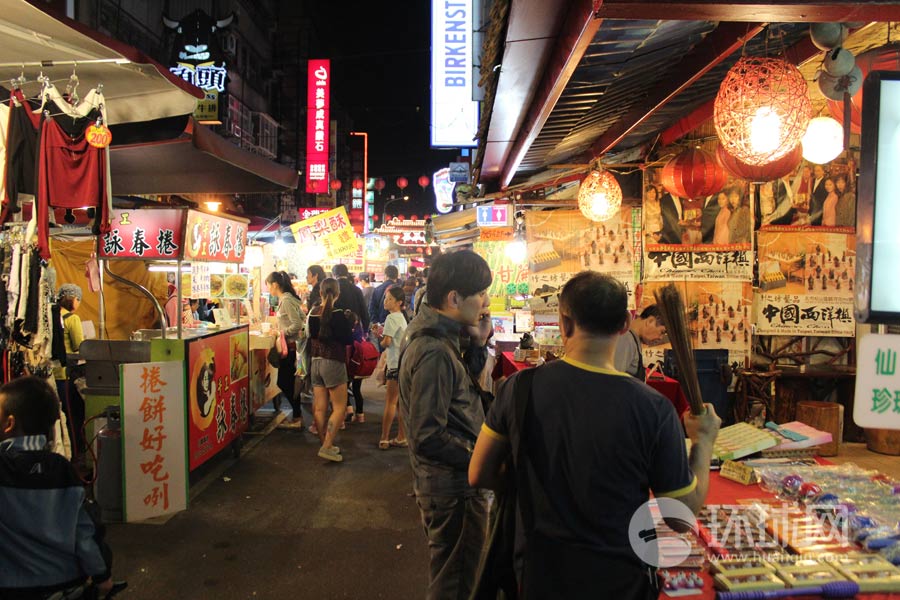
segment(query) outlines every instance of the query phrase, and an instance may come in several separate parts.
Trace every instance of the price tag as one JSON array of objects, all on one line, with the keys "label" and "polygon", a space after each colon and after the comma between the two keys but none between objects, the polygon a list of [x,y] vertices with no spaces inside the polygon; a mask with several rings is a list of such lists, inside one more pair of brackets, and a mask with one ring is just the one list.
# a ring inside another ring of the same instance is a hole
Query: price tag
[{"label": "price tag", "polygon": [[112,136],[111,131],[106,126],[101,124],[102,125],[91,125],[86,131],[86,137],[89,144],[96,148],[102,149],[107,147],[111,144]]},{"label": "price tag", "polygon": [[751,467],[735,461],[725,461],[720,468],[720,476],[727,479],[746,485],[750,485],[756,482],[756,477],[754,471]]}]

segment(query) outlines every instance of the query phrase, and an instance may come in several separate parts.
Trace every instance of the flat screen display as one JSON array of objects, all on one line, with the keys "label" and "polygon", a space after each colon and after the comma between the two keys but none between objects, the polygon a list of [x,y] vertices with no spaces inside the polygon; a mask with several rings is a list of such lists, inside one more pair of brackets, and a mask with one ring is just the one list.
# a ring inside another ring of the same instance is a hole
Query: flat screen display
[{"label": "flat screen display", "polygon": [[900,72],[872,71],[864,82],[857,226],[857,283],[856,314],[858,322],[873,323],[900,323]]}]

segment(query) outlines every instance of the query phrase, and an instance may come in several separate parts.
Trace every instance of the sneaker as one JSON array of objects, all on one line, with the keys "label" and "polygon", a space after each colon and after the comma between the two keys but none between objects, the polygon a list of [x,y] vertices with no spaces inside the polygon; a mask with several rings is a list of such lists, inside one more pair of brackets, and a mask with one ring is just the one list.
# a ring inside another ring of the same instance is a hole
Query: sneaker
[{"label": "sneaker", "polygon": [[356,422],[359,423],[364,423],[366,422],[365,415],[364,413],[357,413],[355,417]]},{"label": "sneaker", "polygon": [[277,426],[278,429],[297,430],[302,430],[303,426],[302,420],[298,420],[294,421],[285,420]]},{"label": "sneaker", "polygon": [[318,452],[318,456],[324,459],[335,462],[343,462],[343,457],[340,453],[338,448],[334,447],[328,448],[322,447]]},{"label": "sneaker", "polygon": [[318,435],[318,431],[315,424],[313,424],[308,427],[308,431],[312,434],[314,435]]},{"label": "sneaker", "polygon": [[401,440],[396,438],[389,440],[390,447],[408,448],[408,440],[406,439]]}]

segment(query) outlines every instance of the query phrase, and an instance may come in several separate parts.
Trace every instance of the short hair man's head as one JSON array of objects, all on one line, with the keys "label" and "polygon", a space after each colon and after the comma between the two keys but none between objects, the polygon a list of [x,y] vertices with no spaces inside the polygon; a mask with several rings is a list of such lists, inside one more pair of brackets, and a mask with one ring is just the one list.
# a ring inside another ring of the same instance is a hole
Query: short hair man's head
[{"label": "short hair man's head", "polygon": [[307,272],[307,281],[308,285],[316,285],[322,282],[326,278],[326,274],[322,266],[316,264],[308,267]]},{"label": "short hair man's head", "polygon": [[485,309],[489,306],[490,298],[487,291],[492,281],[492,274],[489,266],[483,258],[471,251],[459,251],[438,257],[432,264],[426,293],[428,306],[446,314],[455,320],[468,325],[476,325]]},{"label": "short hair man's head", "polygon": [[369,283],[370,281],[370,276],[368,272],[360,272],[358,276],[359,281]]},{"label": "short hair man's head", "polygon": [[15,379],[0,387],[0,440],[27,435],[44,435],[49,436],[59,416],[60,405],[56,393],[44,379],[30,376]]},{"label": "short hair man's head", "polygon": [[639,315],[638,330],[642,343],[651,344],[659,342],[666,335],[666,327],[663,323],[662,315],[658,306],[654,304],[646,307]]},{"label": "short hair man's head", "polygon": [[574,331],[573,326],[591,336],[613,336],[623,331],[628,321],[627,305],[628,301],[627,291],[621,282],[608,275],[592,271],[582,271],[568,280],[563,287],[559,299],[560,326],[566,337],[572,337]]},{"label": "short hair man's head", "polygon": [[332,267],[332,273],[335,278],[342,278],[349,277],[349,270],[346,264],[338,263]]},{"label": "short hair man's head", "polygon": [[384,273],[387,279],[394,280],[398,279],[399,273],[398,268],[394,265],[387,265],[385,268]]},{"label": "short hair man's head", "polygon": [[427,281],[429,277],[430,273],[430,267],[425,267],[422,272],[422,277]]}]

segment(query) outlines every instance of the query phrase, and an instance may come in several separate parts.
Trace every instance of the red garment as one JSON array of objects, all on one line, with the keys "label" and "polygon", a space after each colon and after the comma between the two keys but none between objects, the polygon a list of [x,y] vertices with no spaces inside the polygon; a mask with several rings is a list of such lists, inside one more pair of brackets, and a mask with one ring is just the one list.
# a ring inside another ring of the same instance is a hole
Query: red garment
[{"label": "red garment", "polygon": [[103,233],[109,230],[109,218],[107,188],[107,170],[108,150],[95,148],[89,144],[83,134],[73,138],[66,134],[54,119],[46,119],[42,124],[40,136],[38,187],[37,195],[38,247],[42,258],[49,259],[50,253],[48,237],[49,207],[75,208],[94,207],[98,209],[98,222]]}]

